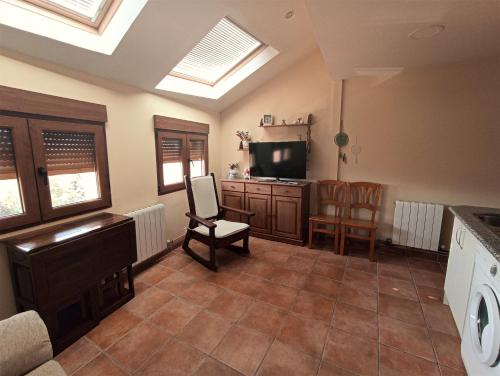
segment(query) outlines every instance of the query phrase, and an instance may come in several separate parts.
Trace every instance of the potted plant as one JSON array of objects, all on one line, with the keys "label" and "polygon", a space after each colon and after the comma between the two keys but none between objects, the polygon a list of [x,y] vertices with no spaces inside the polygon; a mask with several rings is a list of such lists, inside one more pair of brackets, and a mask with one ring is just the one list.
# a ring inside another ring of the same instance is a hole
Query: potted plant
[{"label": "potted plant", "polygon": [[241,150],[248,149],[248,145],[251,140],[251,137],[248,131],[236,131],[236,135],[240,138],[240,144],[239,149]]}]

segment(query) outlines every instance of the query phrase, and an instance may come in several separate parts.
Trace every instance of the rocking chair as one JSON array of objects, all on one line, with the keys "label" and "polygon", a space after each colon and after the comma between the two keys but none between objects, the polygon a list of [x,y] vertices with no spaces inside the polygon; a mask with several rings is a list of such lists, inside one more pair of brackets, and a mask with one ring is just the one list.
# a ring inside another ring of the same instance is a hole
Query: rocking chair
[{"label": "rocking chair", "polygon": [[[232,251],[243,254],[249,254],[249,219],[255,213],[243,210],[220,205],[217,192],[214,174],[212,172],[211,175],[192,178],[186,175],[184,178],[188,198],[189,210],[186,214],[190,219],[186,234],[184,239],[183,246],[184,251],[194,259],[206,267],[217,272],[216,249],[225,248]],[[208,260],[198,254],[189,247],[189,243],[192,238],[210,247]],[[234,222],[223,220],[226,211],[232,211],[240,214],[246,217],[246,223]],[[243,239],[243,248],[231,244]]]}]

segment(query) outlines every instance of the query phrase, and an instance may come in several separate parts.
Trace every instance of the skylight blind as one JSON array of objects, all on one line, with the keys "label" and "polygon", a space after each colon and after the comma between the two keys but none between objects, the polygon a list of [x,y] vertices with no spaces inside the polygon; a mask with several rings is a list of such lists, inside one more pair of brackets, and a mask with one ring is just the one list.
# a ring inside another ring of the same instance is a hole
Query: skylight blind
[{"label": "skylight blind", "polygon": [[203,82],[212,85],[229,72],[237,65],[254,51],[262,45],[262,43],[227,19],[223,17],[215,26],[173,69],[169,74]]},{"label": "skylight blind", "polygon": [[96,171],[95,148],[95,141],[94,134],[88,133],[71,133],[52,131],[44,131],[43,136],[47,169],[49,175],[53,175],[75,173]]},{"label": "skylight blind", "polygon": [[202,161],[204,160],[204,156],[205,144],[204,140],[190,140],[190,157],[189,159],[193,161]]},{"label": "skylight blind", "polygon": [[173,163],[182,162],[182,139],[168,138],[162,138],[162,149],[163,163]]},{"label": "skylight blind", "polygon": [[0,179],[11,179],[16,177],[16,172],[15,157],[13,145],[12,132],[9,128],[0,128]]},{"label": "skylight blind", "polygon": [[47,3],[70,11],[79,15],[87,18],[92,21],[96,19],[103,7],[107,0],[42,0]]}]

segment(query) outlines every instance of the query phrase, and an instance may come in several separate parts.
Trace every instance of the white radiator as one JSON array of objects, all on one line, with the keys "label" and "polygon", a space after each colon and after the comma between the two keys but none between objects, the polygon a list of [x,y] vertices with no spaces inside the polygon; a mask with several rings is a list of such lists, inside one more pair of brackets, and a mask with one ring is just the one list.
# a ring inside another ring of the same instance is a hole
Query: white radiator
[{"label": "white radiator", "polygon": [[439,247],[439,242],[443,212],[443,205],[430,203],[426,203],[403,201],[396,201],[394,217],[392,243],[411,247],[430,250],[437,251]]},{"label": "white radiator", "polygon": [[158,204],[156,205],[145,208],[127,214],[125,214],[135,219],[137,250],[138,263],[145,260],[167,248],[166,226],[165,213],[165,208],[163,204]]}]

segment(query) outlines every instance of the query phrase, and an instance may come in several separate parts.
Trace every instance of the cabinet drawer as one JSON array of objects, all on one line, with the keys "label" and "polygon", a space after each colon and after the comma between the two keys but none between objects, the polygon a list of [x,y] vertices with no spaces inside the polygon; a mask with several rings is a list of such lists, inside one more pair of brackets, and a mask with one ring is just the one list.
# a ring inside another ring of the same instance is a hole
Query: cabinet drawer
[{"label": "cabinet drawer", "polygon": [[245,190],[245,185],[244,183],[236,182],[222,182],[221,184],[222,190],[233,191],[240,192],[244,192]]},{"label": "cabinet drawer", "polygon": [[299,187],[283,186],[275,185],[272,187],[272,191],[273,195],[276,195],[290,197],[301,197],[302,195],[302,189]]},{"label": "cabinet drawer", "polygon": [[246,192],[248,193],[267,194],[271,194],[271,187],[270,185],[260,184],[247,184],[246,187]]}]

